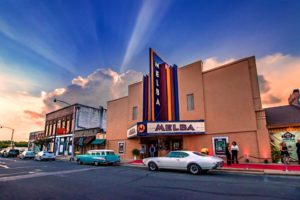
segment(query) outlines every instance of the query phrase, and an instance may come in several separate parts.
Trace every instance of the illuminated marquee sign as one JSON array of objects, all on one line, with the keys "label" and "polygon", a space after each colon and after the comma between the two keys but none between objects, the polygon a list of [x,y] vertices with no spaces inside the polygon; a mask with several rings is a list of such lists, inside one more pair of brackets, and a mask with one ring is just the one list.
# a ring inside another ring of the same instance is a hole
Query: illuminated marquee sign
[{"label": "illuminated marquee sign", "polygon": [[143,97],[144,106],[143,111],[143,121],[179,121],[179,112],[178,89],[177,65],[171,66],[169,65],[163,60],[150,48],[150,74],[145,76],[144,75],[143,84],[144,85],[143,92],[144,96]]},{"label": "illuminated marquee sign", "polygon": [[198,133],[204,133],[205,131],[205,126],[203,121],[198,121],[200,122],[167,122],[151,123],[147,123],[147,133],[150,134],[167,134],[165,133],[171,134]]},{"label": "illuminated marquee sign", "polygon": [[139,136],[141,137],[145,136],[162,135],[187,134],[201,134],[205,133],[205,124],[203,120],[198,120],[196,121],[192,121],[170,122],[138,122],[138,123],[127,130],[127,138],[131,138]]}]

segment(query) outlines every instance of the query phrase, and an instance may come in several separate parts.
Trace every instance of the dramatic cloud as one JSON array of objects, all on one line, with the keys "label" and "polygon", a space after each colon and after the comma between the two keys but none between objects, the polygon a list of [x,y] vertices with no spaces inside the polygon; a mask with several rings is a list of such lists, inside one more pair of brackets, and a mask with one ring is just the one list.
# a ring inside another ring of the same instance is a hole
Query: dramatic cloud
[{"label": "dramatic cloud", "polygon": [[261,93],[265,93],[269,91],[270,91],[270,86],[269,82],[265,79],[263,75],[258,75],[258,79],[260,91]]},{"label": "dramatic cloud", "polygon": [[280,53],[269,55],[265,57],[257,59],[257,65],[258,73],[262,75],[267,82],[268,87],[265,87],[267,90],[262,90],[261,95],[264,107],[270,107],[282,105],[287,105],[289,96],[295,88],[300,88],[300,57],[288,55],[284,55]]},{"label": "dramatic cloud", "polygon": [[45,105],[45,112],[56,109],[61,106],[66,106],[62,104],[54,104],[52,99],[56,98],[67,102],[72,104],[75,103],[79,103],[91,106],[97,107],[102,106],[106,107],[107,101],[121,97],[127,95],[128,85],[142,80],[142,74],[138,72],[134,71],[128,71],[124,73],[118,73],[110,69],[99,69],[94,72],[85,78],[80,76],[73,79],[72,84],[64,88],[57,89],[51,92],[43,92],[43,101]]},{"label": "dramatic cloud", "polygon": [[[64,88],[57,88],[50,92],[41,92],[41,96],[37,97],[33,96],[24,91],[27,84],[18,79],[14,79],[13,77],[5,78],[0,75],[1,79],[1,83],[5,83],[7,85],[0,84],[0,93],[4,95],[0,95],[0,117],[1,115],[0,124],[16,129],[15,130],[15,140],[28,140],[29,132],[36,131],[44,129],[45,115],[46,113],[65,106],[64,104],[54,103],[52,99],[56,98],[71,103],[79,103],[96,107],[102,106],[106,107],[107,101],[127,95],[128,85],[142,80],[142,74],[135,71],[128,71],[124,73],[118,73],[110,69],[99,69],[86,77],[79,76],[73,79],[71,84]],[[9,140],[11,136],[11,131],[8,129],[0,129],[0,140]],[[14,87],[14,90],[7,89],[7,87]]]}]

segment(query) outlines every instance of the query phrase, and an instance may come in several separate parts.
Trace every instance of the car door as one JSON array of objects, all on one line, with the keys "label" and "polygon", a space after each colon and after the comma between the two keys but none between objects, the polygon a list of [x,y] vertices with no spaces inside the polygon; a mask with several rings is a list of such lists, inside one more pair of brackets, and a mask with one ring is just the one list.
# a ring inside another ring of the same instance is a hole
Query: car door
[{"label": "car door", "polygon": [[164,157],[160,159],[159,158],[161,168],[176,169],[177,167],[177,162],[176,164],[178,157],[179,159],[179,152],[174,151],[172,152],[173,151],[169,152],[170,153],[165,156],[167,157]]}]

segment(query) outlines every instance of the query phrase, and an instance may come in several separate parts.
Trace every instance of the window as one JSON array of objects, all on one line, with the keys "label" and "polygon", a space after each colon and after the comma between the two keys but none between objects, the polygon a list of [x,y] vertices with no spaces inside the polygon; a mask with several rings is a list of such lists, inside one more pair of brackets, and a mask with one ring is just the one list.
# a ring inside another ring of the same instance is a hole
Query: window
[{"label": "window", "polygon": [[96,152],[96,155],[99,156],[100,156],[100,152]]},{"label": "window", "polygon": [[137,106],[134,106],[132,110],[132,120],[136,120],[137,118]]},{"label": "window", "polygon": [[172,158],[179,158],[180,156],[180,152],[170,152],[167,156],[167,157]]},{"label": "window", "polygon": [[188,94],[187,97],[187,110],[189,111],[193,111],[194,109],[194,94]]},{"label": "window", "polygon": [[106,154],[109,155],[115,155],[114,152],[110,151],[107,151]]},{"label": "window", "polygon": [[70,131],[70,120],[67,120],[66,132],[69,133]]},{"label": "window", "polygon": [[179,157],[184,158],[189,156],[189,154],[184,152],[180,152],[179,155]]}]

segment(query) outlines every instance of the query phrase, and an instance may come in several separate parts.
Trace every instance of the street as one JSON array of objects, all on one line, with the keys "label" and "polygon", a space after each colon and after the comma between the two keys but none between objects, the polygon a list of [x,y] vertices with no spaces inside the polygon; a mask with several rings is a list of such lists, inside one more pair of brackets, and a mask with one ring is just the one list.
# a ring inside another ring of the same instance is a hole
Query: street
[{"label": "street", "polygon": [[171,171],[165,171],[151,172],[144,168],[119,166],[101,166],[97,167],[88,165],[80,165],[65,161],[40,161],[0,158],[0,199],[6,200],[15,199],[119,199],[229,199],[233,200],[248,199],[276,199],[285,200],[300,199],[300,178],[296,177],[249,175],[243,175],[215,172],[197,176],[189,174],[185,172]]}]

